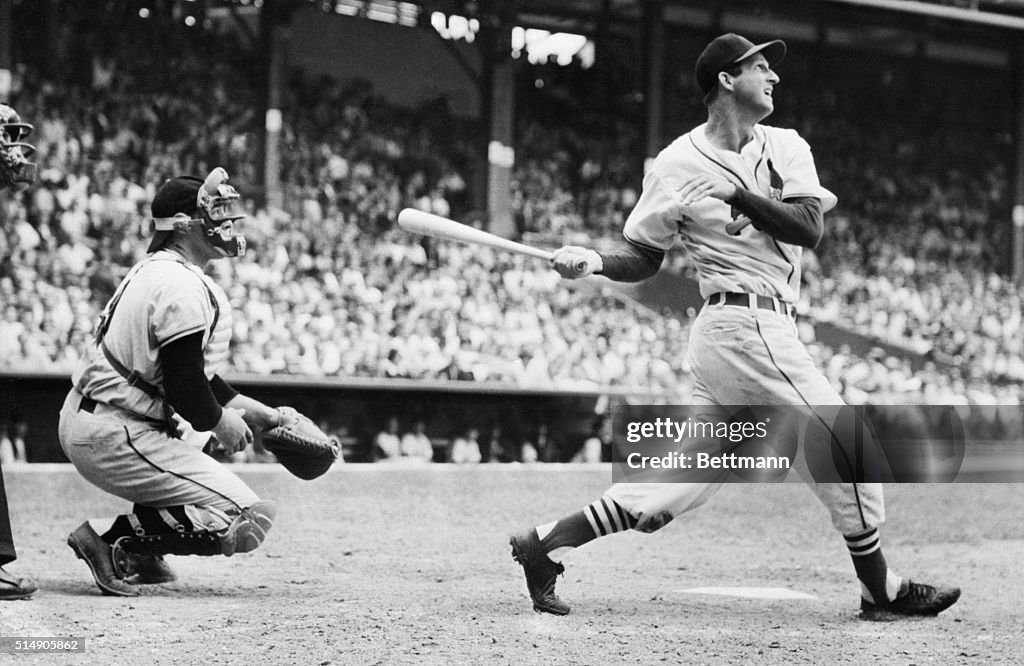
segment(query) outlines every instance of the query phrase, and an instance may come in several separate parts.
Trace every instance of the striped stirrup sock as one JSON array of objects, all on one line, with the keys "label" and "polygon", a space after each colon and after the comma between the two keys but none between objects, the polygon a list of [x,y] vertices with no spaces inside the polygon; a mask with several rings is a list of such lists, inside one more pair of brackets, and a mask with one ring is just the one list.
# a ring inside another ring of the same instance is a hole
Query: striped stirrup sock
[{"label": "striped stirrup sock", "polygon": [[[885,603],[894,599],[898,593],[902,580],[887,567],[886,561],[881,549],[879,532],[876,527],[868,531],[857,535],[844,535],[861,587],[862,597],[871,603]],[[879,602],[879,598],[886,601]]]},{"label": "striped stirrup sock", "polygon": [[553,559],[564,554],[565,550],[579,547],[596,538],[631,529],[636,525],[636,519],[610,498],[602,497],[584,508],[555,522],[536,527],[542,548],[551,558],[553,551],[561,551],[554,554]]}]

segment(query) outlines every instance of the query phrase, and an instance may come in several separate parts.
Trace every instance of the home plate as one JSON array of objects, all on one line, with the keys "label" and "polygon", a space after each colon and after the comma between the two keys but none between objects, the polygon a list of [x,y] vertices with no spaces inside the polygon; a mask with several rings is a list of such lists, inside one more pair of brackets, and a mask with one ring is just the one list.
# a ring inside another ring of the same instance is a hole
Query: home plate
[{"label": "home plate", "polygon": [[702,594],[774,600],[816,600],[817,596],[784,588],[774,587],[701,587],[679,590],[679,592],[689,594]]}]

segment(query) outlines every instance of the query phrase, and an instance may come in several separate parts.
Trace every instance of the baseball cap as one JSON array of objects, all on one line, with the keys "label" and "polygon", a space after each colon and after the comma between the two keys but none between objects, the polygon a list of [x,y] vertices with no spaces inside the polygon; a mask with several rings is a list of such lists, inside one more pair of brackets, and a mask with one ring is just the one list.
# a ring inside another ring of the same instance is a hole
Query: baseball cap
[{"label": "baseball cap", "polygon": [[715,87],[718,73],[739,62],[755,54],[763,51],[765,57],[772,67],[786,56],[786,44],[781,40],[774,40],[760,44],[755,44],[749,40],[734,33],[727,33],[716,38],[709,43],[698,58],[695,68],[696,80],[702,92],[706,94]]},{"label": "baseball cap", "polygon": [[[167,180],[160,186],[151,204],[152,218],[169,218],[178,213],[184,213],[190,216],[196,215],[197,207],[198,193],[203,181],[197,177],[187,176],[180,176]],[[147,249],[147,253],[152,253],[159,249],[174,232],[167,230],[156,230]]]}]

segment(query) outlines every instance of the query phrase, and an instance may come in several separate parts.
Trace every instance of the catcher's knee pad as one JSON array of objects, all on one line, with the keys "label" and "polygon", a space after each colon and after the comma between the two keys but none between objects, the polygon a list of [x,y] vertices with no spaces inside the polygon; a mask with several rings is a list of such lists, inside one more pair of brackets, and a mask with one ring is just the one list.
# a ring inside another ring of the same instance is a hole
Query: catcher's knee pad
[{"label": "catcher's knee pad", "polygon": [[[256,549],[264,540],[276,516],[276,503],[269,501],[259,501],[251,506],[239,511],[225,512],[213,507],[189,505],[167,509],[136,507],[136,512],[127,517],[136,535],[117,539],[114,545],[114,559],[116,563],[123,554],[230,556],[237,552],[249,552]],[[157,528],[147,530],[146,524]],[[159,515],[160,523],[152,519]]]},{"label": "catcher's knee pad", "polygon": [[230,556],[237,552],[243,553],[253,551],[261,545],[276,518],[277,506],[275,502],[267,500],[261,500],[242,510],[232,521],[219,537],[224,556]]}]

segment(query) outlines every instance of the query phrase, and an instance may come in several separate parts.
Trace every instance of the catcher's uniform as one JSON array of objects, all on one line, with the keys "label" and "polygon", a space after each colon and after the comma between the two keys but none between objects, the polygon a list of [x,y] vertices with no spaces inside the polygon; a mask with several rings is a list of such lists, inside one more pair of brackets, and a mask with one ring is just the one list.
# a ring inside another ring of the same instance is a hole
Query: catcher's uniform
[{"label": "catcher's uniform", "polygon": [[73,386],[61,410],[59,433],[63,451],[84,477],[103,490],[139,504],[155,507],[195,505],[226,511],[248,507],[259,500],[255,493],[233,473],[202,451],[209,437],[200,435],[181,419],[172,417],[168,404],[160,397],[162,373],[159,361],[159,347],[203,330],[204,370],[208,379],[214,376],[227,357],[232,328],[231,306],[224,291],[198,268],[171,252],[160,250],[133,266],[106,308],[100,328],[101,337],[72,375]]},{"label": "catcher's uniform", "polygon": [[[836,205],[836,197],[820,185],[809,146],[794,130],[755,125],[752,139],[738,153],[716,149],[706,138],[704,124],[679,138],[661,152],[644,178],[642,195],[625,223],[624,235],[631,243],[667,252],[678,236],[696,264],[700,290],[705,304],[692,326],[687,354],[695,379],[693,402],[698,405],[843,405],[841,397],[817,368],[798,337],[793,306],[799,296],[802,247],[783,243],[749,225],[733,236],[725,229],[742,215],[729,204],[710,196],[685,207],[678,192],[687,180],[700,173],[711,173],[753,193],[776,200],[809,197],[819,198],[823,213]],[[607,494],[633,515],[666,519],[701,505],[720,487],[720,483],[665,484],[624,483],[614,485]],[[806,480],[830,512],[835,528],[843,534],[857,534],[884,522],[882,484],[820,483]]]}]

